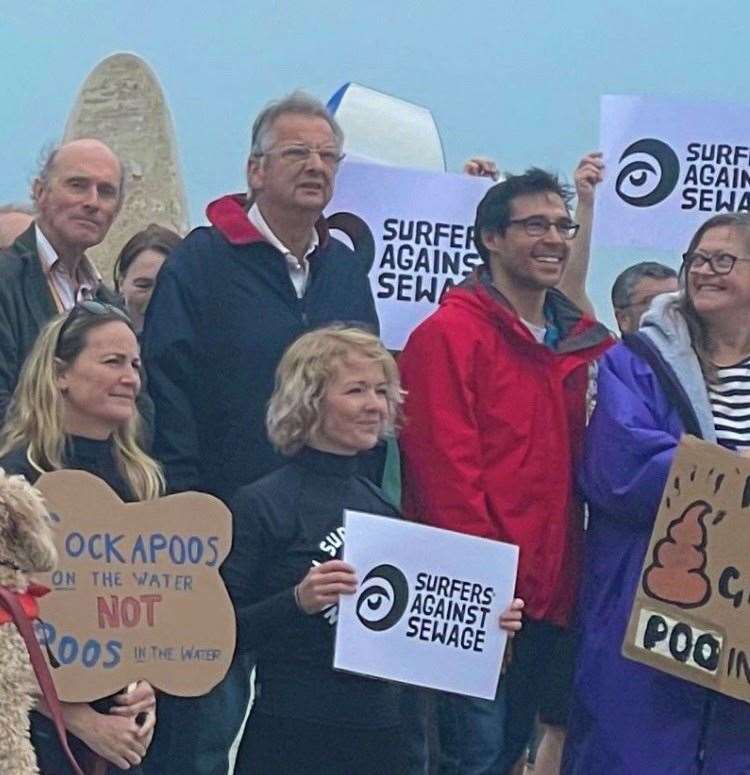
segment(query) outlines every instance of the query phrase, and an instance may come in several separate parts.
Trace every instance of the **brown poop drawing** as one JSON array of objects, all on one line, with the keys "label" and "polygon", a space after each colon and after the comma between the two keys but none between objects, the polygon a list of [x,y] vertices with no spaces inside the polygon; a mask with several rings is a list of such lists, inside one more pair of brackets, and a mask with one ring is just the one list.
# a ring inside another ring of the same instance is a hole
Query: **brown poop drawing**
[{"label": "brown poop drawing", "polygon": [[707,561],[706,551],[707,533],[704,523],[705,518],[712,510],[711,504],[701,500],[691,503],[680,516],[669,524],[666,536],[654,546],[653,561],[644,574],[643,583],[644,591],[653,598],[684,608],[692,608],[700,606],[707,602],[711,594],[710,582],[704,571]]}]

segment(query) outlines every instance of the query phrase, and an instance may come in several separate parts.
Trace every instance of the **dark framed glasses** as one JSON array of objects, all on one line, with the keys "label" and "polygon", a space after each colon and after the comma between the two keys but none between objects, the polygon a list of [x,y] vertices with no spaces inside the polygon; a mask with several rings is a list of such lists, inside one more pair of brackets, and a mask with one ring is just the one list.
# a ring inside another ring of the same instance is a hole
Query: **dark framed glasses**
[{"label": "dark framed glasses", "polygon": [[535,237],[540,237],[546,235],[550,228],[554,227],[562,238],[566,240],[572,240],[578,232],[580,226],[569,219],[564,219],[556,221],[552,221],[545,217],[541,216],[532,216],[522,219],[513,219],[508,222],[522,227],[528,236]]},{"label": "dark framed glasses", "polygon": [[750,258],[740,257],[727,253],[722,253],[711,255],[706,255],[696,251],[691,253],[685,253],[682,257],[685,270],[689,271],[700,268],[705,265],[708,264],[713,272],[718,275],[725,275],[730,273],[734,267],[737,261],[748,261]]},{"label": "dark framed glasses", "polygon": [[111,304],[106,303],[94,300],[85,300],[76,304],[69,312],[67,317],[62,325],[58,334],[55,354],[59,356],[59,351],[61,343],[64,339],[67,332],[75,321],[85,315],[94,316],[111,316],[123,321],[132,328],[132,322],[126,313],[121,309]]}]

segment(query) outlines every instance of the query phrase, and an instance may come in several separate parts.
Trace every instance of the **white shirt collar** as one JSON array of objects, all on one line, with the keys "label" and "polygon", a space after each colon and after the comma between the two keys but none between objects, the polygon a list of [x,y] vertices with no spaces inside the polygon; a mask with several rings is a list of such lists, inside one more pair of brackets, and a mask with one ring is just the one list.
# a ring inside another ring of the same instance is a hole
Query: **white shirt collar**
[{"label": "white shirt collar", "polygon": [[[257,229],[268,242],[286,256],[291,256],[297,261],[287,246],[282,243],[274,233],[264,218],[257,204],[253,203],[248,212],[248,219]],[[312,228],[310,240],[304,258],[306,258],[319,246],[319,237],[316,229]]]}]

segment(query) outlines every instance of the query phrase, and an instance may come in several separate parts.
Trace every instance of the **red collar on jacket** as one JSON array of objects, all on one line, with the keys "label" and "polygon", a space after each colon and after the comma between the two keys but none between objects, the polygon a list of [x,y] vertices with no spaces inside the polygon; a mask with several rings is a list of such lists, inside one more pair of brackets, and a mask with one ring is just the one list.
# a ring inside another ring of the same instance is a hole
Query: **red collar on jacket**
[{"label": "red collar on jacket", "polygon": [[[46,595],[51,589],[35,583],[31,583],[26,592],[20,593],[6,587],[11,593],[15,593],[23,610],[30,619],[37,619],[39,615],[38,605],[36,598]],[[0,625],[8,623],[13,621],[11,613],[5,609],[0,602]]]},{"label": "red collar on jacket", "polygon": [[[222,197],[210,203],[206,209],[206,214],[209,220],[226,238],[229,242],[235,245],[245,245],[265,241],[263,236],[248,219],[247,214],[248,201],[245,194],[231,194]],[[318,233],[320,246],[324,247],[329,238],[329,232],[326,220],[322,215],[314,225]]]}]

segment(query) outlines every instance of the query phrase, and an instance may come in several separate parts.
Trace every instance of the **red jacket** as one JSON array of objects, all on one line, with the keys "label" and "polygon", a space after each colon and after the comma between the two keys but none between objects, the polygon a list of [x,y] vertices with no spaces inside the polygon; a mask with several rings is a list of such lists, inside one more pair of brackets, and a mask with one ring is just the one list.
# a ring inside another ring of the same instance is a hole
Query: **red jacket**
[{"label": "red jacket", "polygon": [[436,526],[516,544],[520,547],[517,593],[526,601],[525,613],[532,618],[566,626],[576,599],[583,535],[582,507],[574,491],[574,469],[581,452],[585,424],[588,366],[613,342],[606,327],[587,318],[559,291],[549,290],[544,310],[551,312],[561,336],[554,349],[539,343],[499,293],[476,275],[445,295],[439,308],[412,333],[398,362],[407,394],[401,443],[405,465],[404,510],[408,517]]}]

